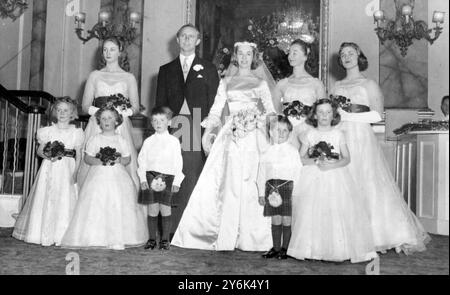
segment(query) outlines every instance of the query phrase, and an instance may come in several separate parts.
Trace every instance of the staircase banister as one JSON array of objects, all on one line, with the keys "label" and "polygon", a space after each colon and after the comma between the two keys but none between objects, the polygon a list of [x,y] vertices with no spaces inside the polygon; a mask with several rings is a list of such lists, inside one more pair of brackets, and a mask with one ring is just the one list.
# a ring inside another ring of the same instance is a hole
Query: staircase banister
[{"label": "staircase banister", "polygon": [[30,106],[25,103],[18,98],[18,97],[11,94],[9,90],[7,90],[4,86],[0,84],[0,98],[3,98],[10,103],[20,110],[21,112],[29,114],[30,113],[37,113],[44,114],[45,112],[45,108],[38,106]]},{"label": "staircase banister", "polygon": [[9,90],[10,93],[15,96],[22,97],[36,97],[43,98],[52,103],[55,101],[55,97],[49,93],[44,91],[24,90]]}]

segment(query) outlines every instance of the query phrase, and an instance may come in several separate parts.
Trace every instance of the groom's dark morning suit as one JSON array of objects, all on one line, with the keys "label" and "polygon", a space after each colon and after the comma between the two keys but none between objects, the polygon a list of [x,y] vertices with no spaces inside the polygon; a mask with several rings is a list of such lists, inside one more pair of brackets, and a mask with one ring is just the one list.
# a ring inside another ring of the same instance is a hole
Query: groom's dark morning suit
[{"label": "groom's dark morning suit", "polygon": [[[189,120],[190,124],[189,138],[181,138],[183,162],[183,172],[185,176],[178,194],[174,196],[174,202],[178,206],[172,210],[172,233],[175,231],[194,187],[202,170],[205,160],[205,155],[201,149],[201,134],[197,131],[201,130],[199,124],[208,114],[210,109],[214,102],[219,82],[220,81],[216,67],[210,62],[200,58],[196,54],[191,65],[189,71],[184,74],[180,57],[160,67],[157,84],[156,102],[154,106],[168,106],[173,112],[173,116],[184,116]],[[189,114],[180,114],[181,110],[187,110],[182,107],[187,103]],[[198,111],[200,111],[200,118],[193,118]],[[175,127],[174,131],[178,132],[172,121],[172,127]],[[197,151],[193,150],[196,146]],[[195,145],[192,141],[196,141]]]}]

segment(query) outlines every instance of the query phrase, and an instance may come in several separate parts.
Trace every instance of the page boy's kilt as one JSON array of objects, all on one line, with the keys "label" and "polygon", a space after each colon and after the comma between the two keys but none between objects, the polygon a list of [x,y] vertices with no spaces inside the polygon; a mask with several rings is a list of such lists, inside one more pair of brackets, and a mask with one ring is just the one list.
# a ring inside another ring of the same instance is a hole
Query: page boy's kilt
[{"label": "page boy's kilt", "polygon": [[[291,204],[292,197],[293,185],[293,181],[282,180],[278,179],[271,179],[266,182],[265,197],[265,203],[263,215],[266,216],[274,216],[278,215],[283,216],[292,216],[292,202]],[[269,204],[269,200],[268,198],[270,194],[274,191],[274,186],[282,198],[282,204],[278,207],[273,207]]]},{"label": "page boy's kilt", "polygon": [[[143,205],[158,203],[169,206],[173,205],[172,204],[172,190],[171,192],[174,176],[161,173],[154,171],[147,171],[146,174],[147,181],[149,188],[148,190],[144,190],[140,195],[139,193],[138,203]],[[166,184],[165,190],[158,192],[152,190],[151,185],[153,178],[161,177]]]}]

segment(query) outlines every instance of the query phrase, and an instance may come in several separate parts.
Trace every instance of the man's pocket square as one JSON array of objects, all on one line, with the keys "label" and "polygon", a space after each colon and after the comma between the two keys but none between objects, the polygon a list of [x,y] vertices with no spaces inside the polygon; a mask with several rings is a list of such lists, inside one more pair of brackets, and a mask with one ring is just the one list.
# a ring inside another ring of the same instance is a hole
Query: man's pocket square
[{"label": "man's pocket square", "polygon": [[200,74],[196,77],[198,78],[202,78],[204,77]]}]

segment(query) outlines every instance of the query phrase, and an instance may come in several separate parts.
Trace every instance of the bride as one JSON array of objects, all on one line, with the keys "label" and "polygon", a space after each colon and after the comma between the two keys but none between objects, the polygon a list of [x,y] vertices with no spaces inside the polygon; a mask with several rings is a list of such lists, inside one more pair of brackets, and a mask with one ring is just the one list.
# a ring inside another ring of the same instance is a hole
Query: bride
[{"label": "bride", "polygon": [[[92,72],[89,77],[86,83],[82,104],[82,108],[85,113],[89,113],[91,117],[85,131],[85,145],[92,136],[101,132],[100,128],[96,121],[95,115],[96,111],[106,103],[111,95],[115,95],[120,94],[129,99],[131,107],[120,111],[123,118],[123,123],[117,128],[117,132],[124,137],[129,146],[131,153],[131,162],[127,167],[127,171],[131,176],[136,187],[139,191],[140,184],[137,175],[137,152],[131,135],[132,125],[128,117],[139,112],[139,102],[137,84],[134,75],[128,72],[129,66],[124,49],[123,43],[117,37],[111,37],[104,40],[102,48],[102,53],[100,63],[101,69]],[[79,187],[83,186],[89,167],[83,160],[78,173],[77,180]]]},{"label": "bride", "polygon": [[[239,249],[246,251],[265,251],[272,246],[271,233],[271,220],[263,216],[263,207],[258,204],[258,195],[256,183],[259,156],[266,143],[264,115],[258,116],[258,102],[262,104],[267,115],[275,113],[270,91],[267,81],[258,78],[252,71],[257,67],[258,55],[256,44],[247,42],[237,42],[234,46],[232,61],[238,68],[236,73],[221,80],[214,103],[207,118],[201,123],[205,130],[202,141],[205,152],[209,154],[203,170],[195,187],[171,243],[178,247],[221,251]],[[231,116],[219,132],[212,146],[208,144],[212,131],[221,125],[220,117],[227,102]],[[246,119],[250,121],[248,127],[243,127]]]}]

